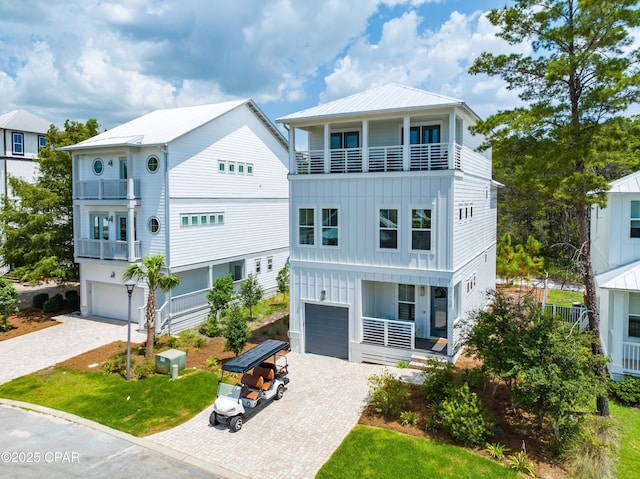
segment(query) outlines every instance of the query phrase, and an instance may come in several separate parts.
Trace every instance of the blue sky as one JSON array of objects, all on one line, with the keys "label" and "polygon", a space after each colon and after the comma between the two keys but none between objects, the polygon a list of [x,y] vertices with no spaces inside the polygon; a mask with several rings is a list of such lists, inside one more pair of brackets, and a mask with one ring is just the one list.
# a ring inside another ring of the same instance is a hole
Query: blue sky
[{"label": "blue sky", "polygon": [[210,103],[239,98],[253,98],[271,119],[385,83],[396,82],[463,99],[482,117],[519,103],[515,93],[506,90],[500,79],[467,75],[468,66],[482,51],[509,52],[508,45],[495,37],[495,30],[483,16],[488,9],[504,6],[509,0],[348,0],[55,0],[0,0],[0,113],[23,108],[61,126],[66,118],[81,121],[95,117],[103,128],[110,128],[156,109]]}]

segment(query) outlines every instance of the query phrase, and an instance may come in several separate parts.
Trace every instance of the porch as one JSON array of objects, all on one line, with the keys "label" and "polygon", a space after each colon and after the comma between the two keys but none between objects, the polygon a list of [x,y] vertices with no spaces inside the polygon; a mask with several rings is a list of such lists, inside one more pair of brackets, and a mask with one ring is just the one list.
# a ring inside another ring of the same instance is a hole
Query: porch
[{"label": "porch", "polygon": [[87,239],[75,239],[75,257],[90,258],[104,260],[136,261],[141,259],[141,252],[140,241],[133,241],[133,258],[129,254],[129,241]]},{"label": "porch", "polygon": [[74,183],[73,194],[73,198],[81,200],[87,199],[108,200],[121,199],[123,200],[140,198],[140,179],[130,179],[78,181]]},{"label": "porch", "polygon": [[622,363],[623,369],[623,374],[633,375],[636,376],[640,376],[640,343],[634,342],[629,342],[625,341],[623,344],[623,359]]}]

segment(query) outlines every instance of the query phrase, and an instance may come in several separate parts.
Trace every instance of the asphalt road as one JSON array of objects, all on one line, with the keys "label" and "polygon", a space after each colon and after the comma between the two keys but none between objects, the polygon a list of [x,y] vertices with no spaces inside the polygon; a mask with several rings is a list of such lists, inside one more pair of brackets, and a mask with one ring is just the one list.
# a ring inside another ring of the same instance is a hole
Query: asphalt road
[{"label": "asphalt road", "polygon": [[161,452],[99,430],[49,415],[0,404],[0,477],[10,479],[44,478],[48,479],[97,478],[177,479],[224,478],[210,469],[202,468]]}]

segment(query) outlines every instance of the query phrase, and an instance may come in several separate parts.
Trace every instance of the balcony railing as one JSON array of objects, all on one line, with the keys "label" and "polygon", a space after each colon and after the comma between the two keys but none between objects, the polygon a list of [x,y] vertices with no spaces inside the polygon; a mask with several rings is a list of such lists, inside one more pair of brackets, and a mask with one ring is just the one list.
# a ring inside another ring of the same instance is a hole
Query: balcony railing
[{"label": "balcony railing", "polygon": [[629,374],[640,375],[640,343],[630,342],[623,342],[623,372]]},{"label": "balcony railing", "polygon": [[80,181],[76,182],[75,195],[75,199],[115,199],[140,198],[140,180],[136,179],[121,179],[119,180],[102,180]]},{"label": "balcony railing", "polygon": [[[99,240],[89,239],[76,239],[75,244],[75,256],[79,257],[100,259],[103,260],[129,260],[128,247],[128,241]],[[134,256],[133,260],[137,260],[141,259],[140,241],[134,241]]]},{"label": "balcony railing", "polygon": [[570,306],[564,306],[547,304],[544,311],[553,315],[561,317],[564,321],[579,327],[581,331],[587,330],[589,325],[587,311],[586,307],[582,305]]},{"label": "balcony railing", "polygon": [[362,319],[362,333],[363,343],[367,343],[372,344],[413,350],[415,345],[415,331],[413,322],[364,317]]},{"label": "balcony railing", "polygon": [[208,307],[208,301],[206,298],[206,294],[210,289],[204,289],[198,291],[192,292],[177,296],[171,298],[171,304],[170,309],[172,317],[173,316],[183,313]]},{"label": "balcony railing", "polygon": [[[300,151],[296,152],[295,167],[295,174],[348,173],[368,171],[375,172],[403,171],[405,164],[403,154],[404,149],[402,145],[393,145],[391,146],[379,146],[366,148],[355,148],[333,149],[329,150],[329,160],[328,170],[325,166],[325,150],[318,150]],[[462,169],[462,147],[454,144],[453,162],[450,163],[449,143],[434,143],[430,144],[411,145],[409,149],[408,169],[414,171],[422,171],[456,169]],[[364,160],[367,152],[368,162]]]}]

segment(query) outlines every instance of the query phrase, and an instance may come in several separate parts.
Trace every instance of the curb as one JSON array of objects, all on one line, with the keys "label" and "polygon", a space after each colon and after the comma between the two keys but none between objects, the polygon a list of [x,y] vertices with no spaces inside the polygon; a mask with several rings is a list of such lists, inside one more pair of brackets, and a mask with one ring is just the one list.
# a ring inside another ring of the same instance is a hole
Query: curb
[{"label": "curb", "polygon": [[0,405],[4,405],[27,410],[56,417],[105,433],[139,446],[156,452],[211,473],[222,479],[250,479],[249,477],[175,450],[140,437],[129,434],[81,417],[70,413],[39,405],[15,400],[0,398]]}]

